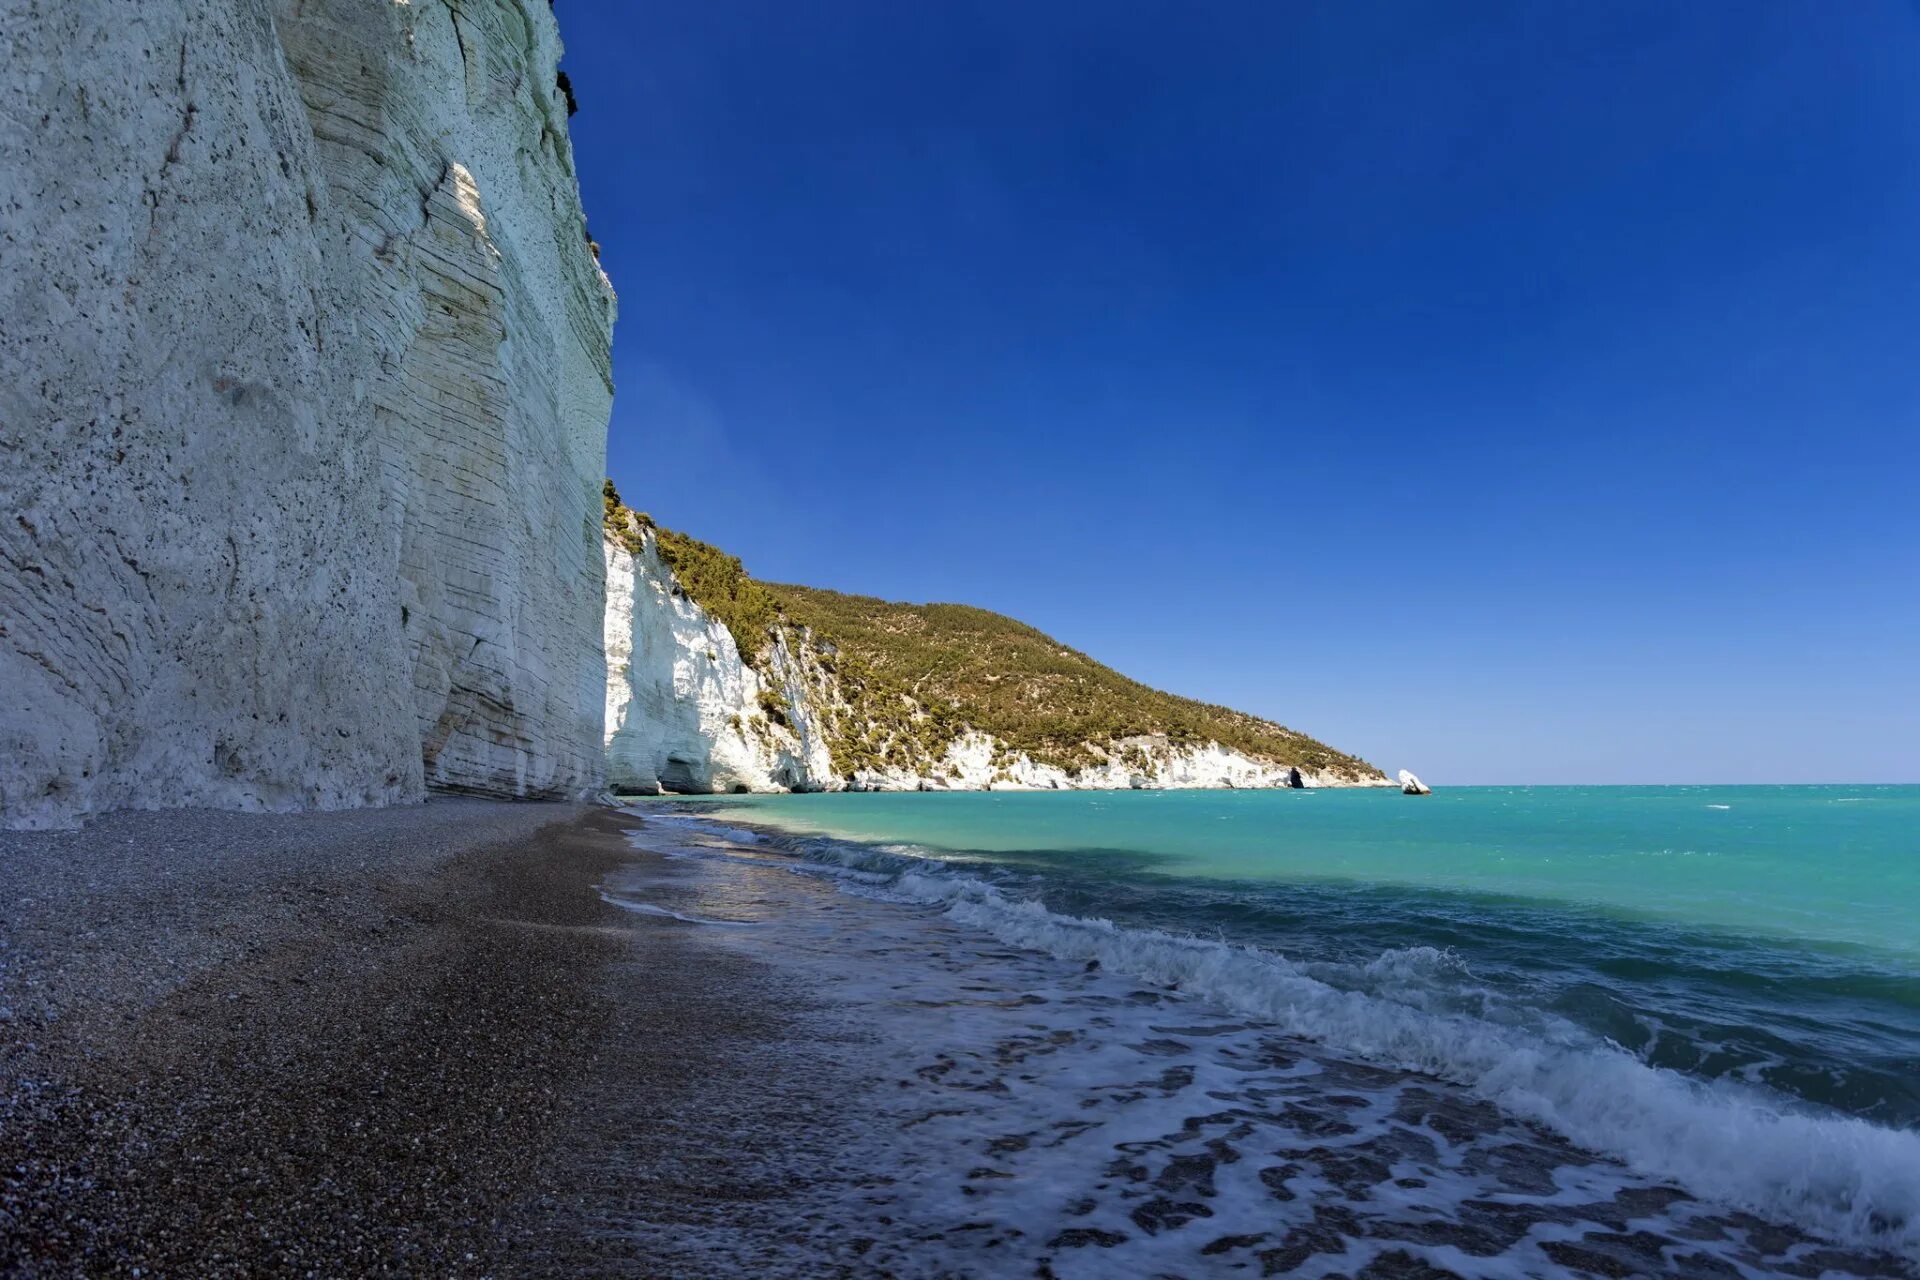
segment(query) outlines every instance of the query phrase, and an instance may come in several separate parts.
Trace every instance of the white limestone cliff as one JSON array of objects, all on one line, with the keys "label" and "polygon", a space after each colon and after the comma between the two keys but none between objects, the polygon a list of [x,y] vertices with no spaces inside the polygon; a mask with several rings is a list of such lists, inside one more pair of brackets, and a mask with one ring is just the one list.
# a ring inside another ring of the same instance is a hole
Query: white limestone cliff
[{"label": "white limestone cliff", "polygon": [[614,299],[587,243],[555,72],[560,47],[549,5],[529,0],[156,0],[119,5],[0,1],[0,608],[0,822],[57,826],[106,808],[196,804],[268,810],[417,800],[428,787],[511,796],[582,795],[600,787],[602,559],[597,547]]},{"label": "white limestone cliff", "polygon": [[744,661],[731,632],[686,595],[659,556],[657,537],[646,531],[642,550],[635,555],[610,539],[604,543],[607,589],[604,642],[608,673],[604,716],[608,783],[616,792],[652,794],[663,790],[686,793],[822,789],[832,774],[827,748],[811,717],[811,704],[784,636],[773,646],[766,674]]},{"label": "white limestone cliff", "polygon": [[1162,736],[1142,735],[1091,748],[1095,754],[1108,756],[1106,762],[1073,771],[1033,761],[1024,753],[1010,751],[988,734],[971,731],[953,744],[938,763],[923,771],[863,769],[842,783],[849,790],[1000,790],[1259,789],[1390,786],[1384,779],[1315,772],[1252,757],[1217,743],[1177,744]]},{"label": "white limestone cliff", "polygon": [[1298,772],[1289,765],[1258,759],[1215,743],[1179,744],[1159,736],[1139,736],[1092,748],[1105,762],[1075,771],[1037,762],[979,730],[965,732],[937,759],[922,766],[836,773],[827,739],[855,711],[838,687],[830,644],[798,627],[778,627],[759,668],[744,660],[730,630],[687,595],[661,558],[653,531],[636,527],[642,549],[636,554],[610,538],[604,543],[608,589],[604,643],[608,672],[605,724],[610,787],[629,794],[847,790],[869,791],[1196,788],[1260,788],[1393,785],[1383,777]]}]

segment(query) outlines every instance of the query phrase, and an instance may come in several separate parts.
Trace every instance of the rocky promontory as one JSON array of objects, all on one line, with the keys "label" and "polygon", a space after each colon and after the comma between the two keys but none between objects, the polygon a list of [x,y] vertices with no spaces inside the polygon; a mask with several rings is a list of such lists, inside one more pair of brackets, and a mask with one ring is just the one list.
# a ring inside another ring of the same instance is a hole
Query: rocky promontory
[{"label": "rocky promontory", "polygon": [[731,556],[625,508],[609,484],[606,503],[608,783],[618,792],[1009,790],[1391,786],[1379,769],[1294,730],[1248,714],[1171,695],[1139,684],[1011,618],[966,606],[900,604],[815,589],[759,583]]}]

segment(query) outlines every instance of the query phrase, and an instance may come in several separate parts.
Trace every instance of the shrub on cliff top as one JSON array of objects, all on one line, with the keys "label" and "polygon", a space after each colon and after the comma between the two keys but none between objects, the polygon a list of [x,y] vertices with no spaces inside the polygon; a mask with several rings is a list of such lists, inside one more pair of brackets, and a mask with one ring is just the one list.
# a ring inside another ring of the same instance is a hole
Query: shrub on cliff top
[{"label": "shrub on cliff top", "polygon": [[654,530],[659,554],[689,598],[728,628],[745,662],[758,666],[765,655],[772,628],[779,619],[779,607],[771,593],[747,575],[739,558],[676,531],[656,526]]},{"label": "shrub on cliff top", "polygon": [[649,514],[627,508],[610,478],[603,483],[604,523],[609,535],[633,556],[644,552],[647,532],[653,532],[659,554],[682,591],[712,617],[726,626],[746,663],[758,666],[766,651],[771,627],[779,620],[779,607],[769,592],[748,576],[739,558],[689,536],[657,525]]},{"label": "shrub on cliff top", "polygon": [[645,531],[655,527],[652,517],[644,512],[637,512],[625,506],[613,482],[609,478],[603,481],[603,525],[609,535],[630,554],[638,555],[645,549]]}]

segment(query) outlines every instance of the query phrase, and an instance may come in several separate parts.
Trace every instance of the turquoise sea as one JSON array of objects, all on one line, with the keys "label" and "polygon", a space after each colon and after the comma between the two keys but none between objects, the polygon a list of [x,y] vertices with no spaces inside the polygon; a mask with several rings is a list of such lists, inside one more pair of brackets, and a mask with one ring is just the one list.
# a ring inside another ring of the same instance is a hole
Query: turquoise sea
[{"label": "turquoise sea", "polygon": [[669,802],[706,819],[756,829],[798,858],[855,872],[875,891],[937,905],[1003,939],[1178,986],[1349,1052],[1457,1079],[1513,1111],[1636,1164],[1727,1187],[1743,1203],[1807,1201],[1805,1218],[1893,1239],[1920,1239],[1920,786],[1451,787],[1421,799],[1390,791],[860,794],[725,796]]}]

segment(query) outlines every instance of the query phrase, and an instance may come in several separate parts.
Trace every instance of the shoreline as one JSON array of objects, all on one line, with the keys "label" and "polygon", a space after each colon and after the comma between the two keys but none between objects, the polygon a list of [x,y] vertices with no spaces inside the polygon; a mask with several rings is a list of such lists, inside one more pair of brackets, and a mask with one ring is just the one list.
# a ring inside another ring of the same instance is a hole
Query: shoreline
[{"label": "shoreline", "polygon": [[77,832],[10,834],[0,841],[0,924],[8,940],[0,1003],[8,1006],[0,1084],[0,1258],[21,1274],[365,1274],[471,1270],[500,1246],[497,1224],[534,1177],[566,1083],[591,1062],[576,1053],[596,1042],[609,1010],[589,981],[619,944],[599,933],[601,908],[577,884],[619,857],[618,835],[583,807],[438,800],[415,807],[290,816],[184,810],[110,815]]},{"label": "shoreline", "polygon": [[[1915,1257],[1885,1251],[1897,1244],[1823,1237],[1816,1228],[1756,1205],[1751,1213],[1734,1202],[1717,1200],[1709,1190],[1688,1191],[1676,1180],[1677,1170],[1630,1155],[1622,1160],[1553,1131],[1529,1116],[1530,1108],[1514,1111],[1470,1080],[1452,1080],[1423,1068],[1388,1065],[1393,1057],[1352,1057],[1312,1032],[1285,1030],[1301,1020],[1284,1009],[1266,1009],[1272,999],[1241,985],[1258,977],[1247,966],[1260,967],[1256,957],[1242,959],[1203,940],[1190,941],[1056,916],[1031,904],[1003,901],[965,871],[956,870],[952,879],[937,866],[918,867],[915,860],[888,853],[871,842],[790,830],[741,816],[701,817],[698,804],[660,815],[693,834],[693,843],[715,846],[704,855],[695,850],[680,856],[704,856],[726,865],[761,859],[769,866],[821,878],[860,897],[876,897],[886,904],[881,910],[917,914],[939,943],[931,949],[939,962],[951,965],[953,955],[974,954],[979,972],[972,974],[975,988],[991,987],[998,962],[1018,953],[1029,962],[1022,977],[1002,979],[1002,990],[1034,1005],[1029,1032],[1054,1018],[1052,1035],[1074,1041],[1088,1034],[1088,1026],[1070,1016],[1059,1021],[1059,1003],[1099,1003],[1091,992],[1036,998],[1032,993],[1054,986],[1069,994],[1081,987],[1086,974],[1114,975],[1130,985],[1127,1001],[1166,1002],[1187,1011],[1168,1021],[1201,1023],[1223,1018],[1227,1025],[1195,1030],[1198,1035],[1222,1035],[1253,1030],[1264,1036],[1264,1048],[1242,1048],[1242,1058],[1281,1046],[1282,1055],[1317,1063],[1339,1093],[1342,1078],[1379,1081],[1383,1094],[1440,1098],[1444,1107],[1478,1118],[1466,1126],[1445,1119],[1437,1125],[1443,1137],[1453,1143],[1465,1137],[1466,1147],[1412,1170],[1396,1169],[1395,1173],[1413,1173],[1405,1188],[1440,1184],[1482,1161],[1480,1173],[1512,1152],[1529,1151],[1528,1160],[1543,1168],[1557,1164],[1560,1172],[1530,1186],[1497,1177],[1473,1187],[1473,1177],[1439,1200],[1407,1208],[1412,1220],[1380,1223],[1367,1229],[1366,1235],[1390,1239],[1400,1234],[1446,1249],[1452,1241],[1465,1241],[1468,1255],[1483,1254],[1484,1225],[1471,1220],[1484,1213],[1490,1197],[1505,1197],[1516,1190],[1538,1193],[1564,1175],[1578,1182],[1598,1179],[1614,1202],[1653,1206],[1651,1211],[1621,1214],[1597,1202],[1584,1205],[1558,1223],[1544,1201],[1536,1206],[1506,1205],[1503,1211],[1514,1214],[1537,1213],[1535,1239],[1526,1242],[1524,1229],[1508,1234],[1507,1245],[1534,1252],[1516,1264],[1578,1274],[1711,1274],[1725,1267],[1744,1268],[1755,1274],[1814,1275],[1823,1267],[1857,1275],[1916,1275]],[[1339,1166],[1349,1166],[1367,1146],[1379,1147],[1374,1166],[1383,1173],[1395,1164],[1394,1155],[1425,1142],[1396,1116],[1382,1131],[1352,1141],[1350,1149],[1329,1163],[1327,1148],[1302,1139],[1290,1152],[1295,1160],[1303,1154],[1328,1166],[1327,1179],[1339,1186]],[[1603,1094],[1599,1104],[1616,1108],[1627,1103],[1625,1098],[1604,1098],[1621,1081],[1604,1073],[1587,1086]],[[1193,1054],[1194,1070],[1239,1074],[1241,1066],[1225,1066],[1202,1051]],[[1150,1027],[1157,1052],[1173,1053],[1175,1063],[1193,1046],[1179,1046],[1158,1035],[1173,1027]],[[1383,1185],[1356,1191],[1351,1207],[1363,1215],[1372,1211],[1358,1206],[1381,1197]],[[1281,1003],[1318,998],[1285,979]],[[1366,1132],[1368,1126],[1349,1115],[1325,1133]],[[1359,1098],[1327,1098],[1307,1089],[1311,1106],[1323,1107],[1330,1102],[1355,1105]],[[1130,1229],[1124,1221],[1112,1223],[1104,1238],[1117,1245]],[[1183,1141],[1177,1133],[1162,1133],[1153,1144],[1175,1148]],[[860,938],[872,922],[857,921],[844,931],[850,940]],[[1180,1121],[1188,1140],[1204,1117],[1188,1115]],[[1252,1098],[1272,1094],[1275,1082],[1267,1081],[1245,1092]],[[995,1052],[1025,1054],[1014,1034]],[[916,954],[898,957],[902,964],[928,963],[918,947],[909,947]],[[1498,1069],[1503,1076],[1531,1070],[1518,1060]],[[1622,1220],[1634,1220],[1633,1241],[1624,1240]],[[1565,1187],[1558,1190],[1562,1210],[1573,1203]],[[1206,1097],[1217,1102],[1236,1093],[1208,1091]],[[1134,1224],[1149,1236],[1160,1234],[1151,1224],[1142,1228],[1136,1215]],[[1318,1122],[1310,1119],[1301,1133],[1311,1137]],[[1417,1121],[1412,1129],[1434,1129],[1433,1121]],[[1081,1097],[1079,1107],[1099,1105],[1093,1097]],[[1903,1224],[1896,1217],[1885,1228],[1897,1233]],[[1570,1241],[1593,1240],[1597,1252]],[[1094,1015],[1092,1024],[1108,1024],[1107,1015]],[[1570,1232],[1567,1240],[1554,1241],[1554,1231]],[[1250,1222],[1266,1225],[1261,1213],[1252,1213]],[[937,1044],[944,1032],[921,1036]],[[1851,1132],[1854,1123],[1841,1118],[1840,1127]],[[1726,1244],[1744,1234],[1744,1246]],[[1812,1271],[1805,1269],[1814,1258],[1821,1264]],[[996,1088],[1003,1081],[992,1077],[987,1086]],[[1265,1123],[1286,1123],[1268,1114]],[[1298,1080],[1280,1088],[1298,1089]],[[1428,1259],[1446,1265],[1443,1256]],[[1372,1121],[1382,1121],[1377,1107]],[[1709,1148],[1726,1145],[1717,1139]]]},{"label": "shoreline", "polygon": [[649,789],[631,784],[609,787],[609,793],[622,807],[633,801],[696,802],[742,795],[923,794],[1053,794],[1060,793],[1113,794],[1169,792],[1366,791],[1398,791],[1402,784],[1386,777],[1351,779],[1329,775],[1313,775],[1313,780],[1296,785],[1284,780],[1257,782],[1176,782],[1123,785],[1104,780],[1082,783],[1069,774],[1066,782],[1044,785],[1003,780],[967,786],[934,774],[898,774],[852,780],[836,779],[837,785],[749,788],[744,785],[706,790],[678,790],[660,785]]},{"label": "shoreline", "polygon": [[1434,1278],[1520,1264],[1590,1275],[1703,1273],[1738,1264],[1789,1274],[1914,1275],[1900,1259],[1836,1247],[1625,1173],[1433,1079],[1343,1060],[1187,994],[1014,946],[844,870],[819,876],[752,840],[586,806],[444,800],[417,807],[291,817],[182,811],[114,815],[79,832],[7,834],[0,850],[0,1272],[25,1276],[108,1275],[892,1275],[1330,1274]]},{"label": "shoreline", "polygon": [[78,831],[0,834],[0,1273],[10,1276],[273,1275],[653,1276],[672,1273],[673,1238],[714,1214],[776,1205],[794,1189],[777,1180],[797,1150],[821,1152],[844,1091],[810,1051],[809,994],[759,962],[720,953],[672,919],[625,912],[601,898],[600,885],[638,857],[626,838],[638,820],[596,805],[441,799],[417,806],[291,816],[181,810],[111,814]]}]

